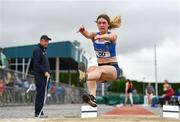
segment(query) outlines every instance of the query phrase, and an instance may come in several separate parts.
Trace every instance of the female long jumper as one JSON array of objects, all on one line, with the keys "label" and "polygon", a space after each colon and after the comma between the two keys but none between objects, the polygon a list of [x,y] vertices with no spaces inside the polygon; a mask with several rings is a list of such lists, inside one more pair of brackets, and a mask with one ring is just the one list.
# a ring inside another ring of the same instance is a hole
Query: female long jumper
[{"label": "female long jumper", "polygon": [[95,54],[96,52],[98,66],[91,66],[86,70],[84,64],[82,63],[79,64],[79,77],[80,81],[86,81],[89,93],[90,94],[84,94],[83,97],[83,101],[87,103],[93,107],[97,106],[95,97],[96,95],[96,89],[97,85],[96,82],[98,81],[102,82],[107,81],[113,81],[117,79],[122,73],[122,70],[119,68],[118,63],[116,56],[116,50],[117,36],[114,32],[108,31],[111,29],[118,28],[121,24],[121,20],[120,16],[116,16],[112,22],[107,14],[102,14],[98,16],[96,21],[99,32],[89,32],[84,28],[86,27],[81,26],[78,31],[79,32],[88,39],[90,39],[93,43]]}]

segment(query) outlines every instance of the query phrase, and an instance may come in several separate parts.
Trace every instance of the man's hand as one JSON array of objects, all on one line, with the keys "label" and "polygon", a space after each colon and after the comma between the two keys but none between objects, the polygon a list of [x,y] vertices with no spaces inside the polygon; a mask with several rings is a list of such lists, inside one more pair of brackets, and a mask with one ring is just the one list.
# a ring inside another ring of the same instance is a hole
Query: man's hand
[{"label": "man's hand", "polygon": [[45,77],[47,78],[51,77],[50,76],[49,72],[45,72]]}]

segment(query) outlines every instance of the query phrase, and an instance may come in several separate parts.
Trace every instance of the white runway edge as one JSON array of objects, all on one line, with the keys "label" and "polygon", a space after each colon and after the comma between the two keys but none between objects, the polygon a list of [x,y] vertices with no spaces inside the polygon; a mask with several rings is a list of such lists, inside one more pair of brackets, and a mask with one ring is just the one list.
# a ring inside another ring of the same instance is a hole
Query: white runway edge
[{"label": "white runway edge", "polygon": [[163,117],[174,118],[179,118],[179,113],[180,109],[179,111],[179,106],[171,105],[163,105]]},{"label": "white runway edge", "polygon": [[89,105],[82,105],[81,108],[81,118],[90,118],[97,117],[97,107],[92,107]]}]

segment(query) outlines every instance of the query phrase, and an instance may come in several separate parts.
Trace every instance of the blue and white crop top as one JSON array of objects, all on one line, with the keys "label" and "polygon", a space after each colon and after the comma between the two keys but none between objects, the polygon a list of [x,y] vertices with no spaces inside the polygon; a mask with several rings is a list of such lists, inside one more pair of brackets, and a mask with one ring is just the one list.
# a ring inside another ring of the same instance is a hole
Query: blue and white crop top
[{"label": "blue and white crop top", "polygon": [[[110,58],[116,56],[116,47],[115,49],[116,45],[116,44],[111,41],[105,40],[94,40],[93,43],[94,48],[97,58]],[[99,32],[95,35],[100,35],[100,32]],[[112,33],[110,32],[106,33],[108,34]]]}]

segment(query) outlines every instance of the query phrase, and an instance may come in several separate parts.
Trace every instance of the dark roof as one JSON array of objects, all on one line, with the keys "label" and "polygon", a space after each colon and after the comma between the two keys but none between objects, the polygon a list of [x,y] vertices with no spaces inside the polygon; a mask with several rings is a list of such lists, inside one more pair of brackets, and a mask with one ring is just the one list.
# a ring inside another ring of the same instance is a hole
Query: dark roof
[{"label": "dark roof", "polygon": [[[81,53],[79,49],[73,45],[73,43],[69,41],[65,41],[63,42],[57,42],[49,43],[47,51],[48,53],[48,57],[51,58],[59,57],[61,59],[71,60],[73,62],[79,62],[80,60],[80,56],[82,56],[83,61],[87,66],[87,58],[86,60],[85,56],[79,54]],[[32,58],[33,48],[34,50],[34,47],[38,44],[33,44],[35,45],[16,46],[17,47],[8,47],[3,49],[3,53],[8,57],[6,58],[12,58],[10,59],[17,58]]]}]

